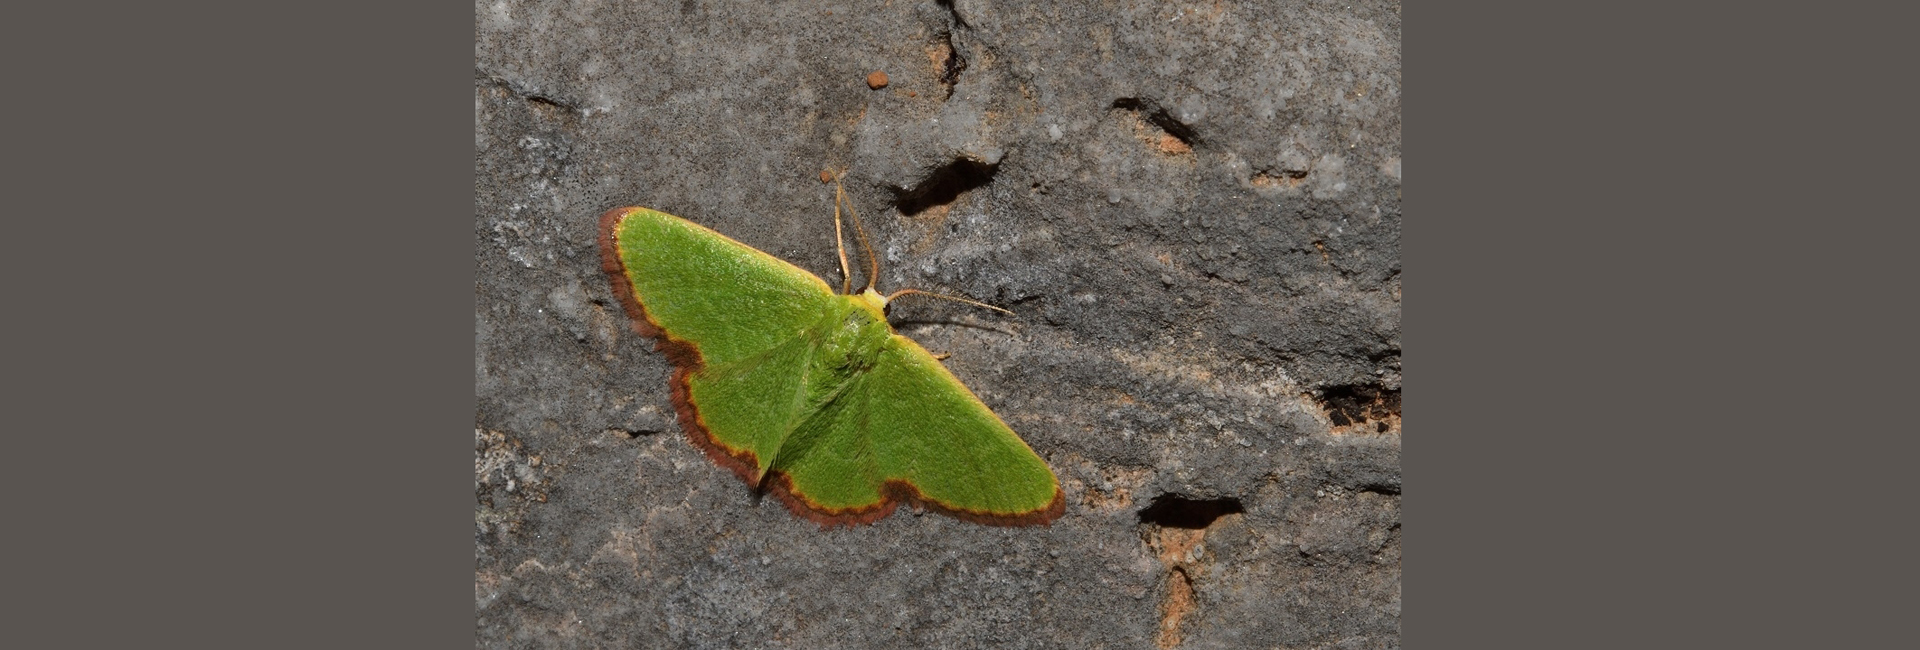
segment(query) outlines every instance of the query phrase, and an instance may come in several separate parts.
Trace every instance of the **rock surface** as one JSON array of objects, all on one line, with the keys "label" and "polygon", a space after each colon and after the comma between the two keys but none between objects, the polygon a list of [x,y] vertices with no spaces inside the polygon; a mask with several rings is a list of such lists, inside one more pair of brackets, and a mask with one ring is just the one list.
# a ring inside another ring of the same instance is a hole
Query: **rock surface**
[{"label": "rock surface", "polygon": [[[1398,2],[991,2],[779,3],[687,1],[675,3],[477,2],[475,84],[476,412],[476,644],[485,647],[627,647],[1398,648],[1400,595],[1400,10]],[[1066,515],[1046,528],[993,528],[904,509],[872,526],[821,531],[705,459],[673,421],[666,360],[629,328],[601,273],[594,232],[602,211],[637,204],[686,217],[838,282],[826,170],[840,171],[880,250],[882,290],[910,287],[973,297],[1018,311],[1017,318],[936,301],[901,302],[895,327],[933,351],[1056,469],[1068,497]]]}]

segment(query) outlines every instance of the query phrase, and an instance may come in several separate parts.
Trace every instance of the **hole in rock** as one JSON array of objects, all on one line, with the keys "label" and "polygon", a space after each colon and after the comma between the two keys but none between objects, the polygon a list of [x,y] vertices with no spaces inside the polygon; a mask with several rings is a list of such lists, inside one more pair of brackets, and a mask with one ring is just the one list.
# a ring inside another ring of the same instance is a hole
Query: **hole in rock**
[{"label": "hole in rock", "polygon": [[[1375,422],[1384,425],[1389,419],[1399,417],[1401,408],[1401,391],[1385,389],[1377,385],[1362,384],[1334,386],[1323,389],[1322,400],[1331,423],[1337,427],[1345,427],[1356,423]],[[1376,427],[1378,431],[1384,432],[1389,429]]]},{"label": "hole in rock", "polygon": [[914,187],[898,193],[895,203],[901,214],[911,216],[933,207],[946,205],[955,201],[963,193],[989,184],[993,179],[997,166],[963,158],[954,160],[934,172]]},{"label": "hole in rock", "polygon": [[1164,494],[1155,497],[1149,505],[1138,513],[1140,522],[1170,528],[1204,529],[1220,517],[1228,514],[1243,513],[1245,509],[1238,499],[1230,498],[1208,499],[1192,499],[1177,495]]},{"label": "hole in rock", "polygon": [[1135,112],[1158,128],[1177,139],[1181,144],[1190,148],[1198,142],[1197,135],[1192,127],[1176,119],[1165,109],[1152,99],[1142,98],[1119,98],[1111,104],[1111,108],[1130,110]]}]

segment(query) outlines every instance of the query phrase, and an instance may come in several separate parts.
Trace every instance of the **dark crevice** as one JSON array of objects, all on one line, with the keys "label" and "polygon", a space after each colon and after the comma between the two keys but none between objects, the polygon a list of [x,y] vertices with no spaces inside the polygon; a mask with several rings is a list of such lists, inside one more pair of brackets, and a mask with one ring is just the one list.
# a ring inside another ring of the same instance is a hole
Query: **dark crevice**
[{"label": "dark crevice", "polygon": [[965,28],[971,28],[960,14],[955,4],[954,0],[936,0],[936,4],[947,11],[952,17],[955,24],[960,27]]},{"label": "dark crevice", "polygon": [[961,74],[968,66],[968,61],[955,42],[955,30],[971,28],[967,21],[963,18],[952,0],[936,0],[935,4],[949,16],[949,24],[939,25],[935,28],[940,39],[939,46],[944,48],[942,59],[936,62],[938,68],[938,82],[944,86],[945,92],[944,99],[951,99]]},{"label": "dark crevice", "polygon": [[522,84],[476,69],[475,74],[476,85],[503,89],[532,103],[578,112],[582,110],[578,103],[534,90]]},{"label": "dark crevice", "polygon": [[534,94],[524,95],[528,101],[553,107],[573,110],[572,106],[555,99],[542,95]]},{"label": "dark crevice", "polygon": [[1129,97],[1114,100],[1111,108],[1135,111],[1143,118],[1190,147],[1197,145],[1200,141],[1192,127],[1176,119],[1163,107],[1153,100],[1148,98]]},{"label": "dark crevice", "polygon": [[1358,486],[1358,490],[1362,492],[1369,492],[1384,495],[1394,495],[1396,496],[1401,494],[1401,486],[1397,483],[1389,483],[1384,482],[1371,482]]},{"label": "dark crevice", "polygon": [[989,164],[965,158],[955,160],[933,172],[914,187],[897,192],[895,204],[902,215],[914,215],[933,207],[950,204],[964,193],[991,183],[997,170],[997,164]]},{"label": "dark crevice", "polygon": [[1309,174],[1309,170],[1301,169],[1284,169],[1261,168],[1256,170],[1255,174],[1251,177],[1250,183],[1258,187],[1295,187],[1302,183]]},{"label": "dark crevice", "polygon": [[1165,494],[1154,497],[1149,506],[1139,511],[1138,516],[1141,523],[1171,528],[1204,529],[1220,517],[1229,514],[1244,513],[1244,508],[1238,499],[1230,498],[1208,499],[1192,499],[1177,495]]},{"label": "dark crevice", "polygon": [[1360,422],[1377,422],[1383,426],[1387,418],[1400,415],[1401,405],[1401,391],[1397,389],[1386,389],[1380,385],[1364,384],[1334,386],[1323,389],[1322,400],[1330,421],[1336,427],[1348,426]]},{"label": "dark crevice", "polygon": [[941,82],[949,87],[949,93],[951,93],[951,87],[957,84],[961,73],[969,65],[966,59],[953,44],[951,34],[949,34],[946,40],[948,55],[940,78]]},{"label": "dark crevice", "polygon": [[968,62],[953,42],[953,36],[951,32],[947,32],[944,36],[944,43],[946,50],[946,55],[938,81],[945,87],[945,98],[951,98],[961,74],[968,66]]}]

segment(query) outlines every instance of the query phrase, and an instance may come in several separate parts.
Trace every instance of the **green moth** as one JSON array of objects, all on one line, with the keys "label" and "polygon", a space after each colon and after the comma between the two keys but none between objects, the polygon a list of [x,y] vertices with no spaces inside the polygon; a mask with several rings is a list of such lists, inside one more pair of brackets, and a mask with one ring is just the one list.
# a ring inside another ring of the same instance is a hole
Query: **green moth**
[{"label": "green moth", "polygon": [[[672,380],[673,401],[690,441],[759,491],[776,496],[798,515],[828,526],[870,523],[890,515],[903,500],[968,521],[997,525],[1044,525],[1064,513],[1063,492],[1047,464],[924,348],[893,331],[884,313],[889,300],[914,289],[883,296],[872,288],[878,265],[855,214],[855,229],[870,261],[866,288],[853,292],[844,247],[839,248],[844,281],[841,294],[812,273],[689,221],[648,208],[630,207],[607,211],[599,224],[603,266],[637,333],[654,338],[676,367]],[[836,241],[840,240],[839,210],[844,192],[835,192]]]}]

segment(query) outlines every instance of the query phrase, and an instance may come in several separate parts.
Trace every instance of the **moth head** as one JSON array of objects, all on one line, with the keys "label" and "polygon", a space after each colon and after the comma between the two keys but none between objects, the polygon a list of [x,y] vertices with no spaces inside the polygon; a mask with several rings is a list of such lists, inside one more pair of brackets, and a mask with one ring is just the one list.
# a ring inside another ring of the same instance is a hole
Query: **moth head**
[{"label": "moth head", "polygon": [[884,316],[887,312],[889,305],[889,297],[881,294],[870,287],[855,295],[871,307],[877,312]]}]

